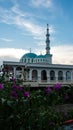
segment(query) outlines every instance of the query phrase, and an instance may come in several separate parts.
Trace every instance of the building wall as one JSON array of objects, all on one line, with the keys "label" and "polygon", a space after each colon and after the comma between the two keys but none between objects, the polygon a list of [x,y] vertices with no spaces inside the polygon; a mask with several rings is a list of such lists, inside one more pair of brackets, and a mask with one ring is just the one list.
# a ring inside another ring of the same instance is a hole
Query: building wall
[{"label": "building wall", "polygon": [[33,68],[29,68],[25,67],[27,68],[21,67],[20,68],[22,69],[18,70],[17,67],[13,67],[14,78],[19,78],[24,80],[37,81],[48,81],[46,82],[53,81],[72,81],[73,79],[73,70],[71,69],[59,69],[55,68],[57,69],[53,68],[55,69],[51,68],[35,68],[37,67]]}]

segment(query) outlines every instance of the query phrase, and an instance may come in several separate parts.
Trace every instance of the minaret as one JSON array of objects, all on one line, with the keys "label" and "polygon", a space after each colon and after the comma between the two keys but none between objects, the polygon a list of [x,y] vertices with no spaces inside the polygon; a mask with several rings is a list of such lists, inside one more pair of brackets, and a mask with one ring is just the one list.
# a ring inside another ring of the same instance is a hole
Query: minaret
[{"label": "minaret", "polygon": [[49,35],[50,37],[49,30],[49,25],[47,23],[47,28],[46,41],[46,54],[50,54],[50,44]]}]

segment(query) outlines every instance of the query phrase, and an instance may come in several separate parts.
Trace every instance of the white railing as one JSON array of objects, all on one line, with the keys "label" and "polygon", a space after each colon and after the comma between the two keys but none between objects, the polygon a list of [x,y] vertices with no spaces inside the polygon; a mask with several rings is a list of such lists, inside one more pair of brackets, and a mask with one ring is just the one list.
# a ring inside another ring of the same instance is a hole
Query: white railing
[{"label": "white railing", "polygon": [[67,80],[60,81],[52,80],[54,81],[49,80],[51,81],[42,80],[40,81],[25,81],[24,84],[27,85],[25,84],[29,85],[29,83],[31,87],[39,87],[37,86],[41,87],[45,87],[49,85],[52,86],[57,83],[61,84],[63,86],[71,86],[69,85],[73,86],[73,81],[65,81]]}]

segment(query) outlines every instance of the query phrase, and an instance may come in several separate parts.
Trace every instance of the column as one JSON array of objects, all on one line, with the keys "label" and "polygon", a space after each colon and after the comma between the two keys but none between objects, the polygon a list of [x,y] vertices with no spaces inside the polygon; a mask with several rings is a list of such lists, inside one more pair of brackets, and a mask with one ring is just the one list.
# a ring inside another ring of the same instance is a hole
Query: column
[{"label": "column", "polygon": [[71,72],[71,82],[73,82],[73,69]]},{"label": "column", "polygon": [[24,68],[22,66],[22,78],[24,81]]},{"label": "column", "polygon": [[63,74],[63,81],[66,82],[66,71],[64,69]]},{"label": "column", "polygon": [[41,82],[41,71],[42,70],[38,69],[38,82]]},{"label": "column", "polygon": [[13,75],[15,79],[16,77],[16,67],[14,67],[13,70],[14,75]]},{"label": "column", "polygon": [[58,70],[55,70],[55,81],[58,82]]},{"label": "column", "polygon": [[48,70],[47,73],[47,82],[50,82],[50,70]]},{"label": "column", "polygon": [[30,68],[29,73],[29,80],[32,81],[32,70]]}]

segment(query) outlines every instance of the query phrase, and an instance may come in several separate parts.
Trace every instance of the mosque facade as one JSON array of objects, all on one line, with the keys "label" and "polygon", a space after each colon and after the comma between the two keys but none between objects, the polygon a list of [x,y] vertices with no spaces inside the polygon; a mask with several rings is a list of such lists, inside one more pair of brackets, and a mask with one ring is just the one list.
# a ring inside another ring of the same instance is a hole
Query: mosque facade
[{"label": "mosque facade", "polygon": [[6,66],[8,66],[10,68],[10,72],[8,73],[12,73],[12,75],[14,78],[22,80],[27,82],[27,81],[31,83],[34,82],[38,85],[38,84],[41,85],[49,84],[58,82],[67,84],[68,83],[73,84],[73,65],[56,64],[53,64],[52,61],[52,54],[50,54],[50,41],[49,37],[50,37],[48,24],[47,23],[46,38],[46,54],[42,55],[43,54],[38,55],[34,53],[33,54],[30,50],[30,52],[25,54],[21,57],[19,62],[5,61],[3,61],[3,65]]}]

